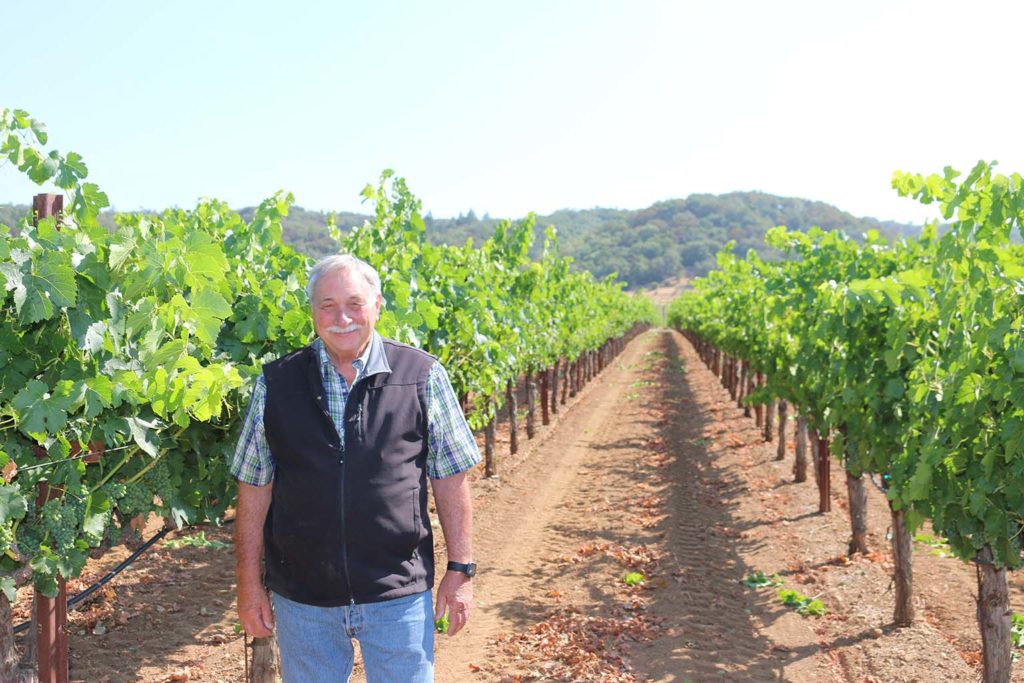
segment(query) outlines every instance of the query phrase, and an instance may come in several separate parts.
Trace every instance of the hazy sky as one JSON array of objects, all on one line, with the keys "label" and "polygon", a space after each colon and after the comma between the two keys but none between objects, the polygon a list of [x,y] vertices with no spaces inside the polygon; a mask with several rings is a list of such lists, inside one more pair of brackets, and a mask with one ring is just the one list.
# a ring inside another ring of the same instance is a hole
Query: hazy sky
[{"label": "hazy sky", "polygon": [[[22,107],[47,124],[54,147],[83,154],[91,175],[120,210],[190,206],[201,196],[219,197],[238,207],[254,204],[281,188],[294,192],[298,204],[311,209],[361,210],[359,191],[385,168],[395,168],[436,217],[469,211],[509,217],[594,206],[636,208],[698,192],[753,190],[826,201],[857,215],[919,221],[937,212],[896,196],[889,183],[894,169],[932,173],[949,164],[965,172],[979,159],[998,160],[1002,172],[1024,171],[1020,36],[1024,3],[929,0],[690,2],[673,1],[347,2],[264,1],[80,2],[5,2],[0,57],[0,107]],[[0,201],[27,203],[38,189],[9,165],[0,166]]]}]

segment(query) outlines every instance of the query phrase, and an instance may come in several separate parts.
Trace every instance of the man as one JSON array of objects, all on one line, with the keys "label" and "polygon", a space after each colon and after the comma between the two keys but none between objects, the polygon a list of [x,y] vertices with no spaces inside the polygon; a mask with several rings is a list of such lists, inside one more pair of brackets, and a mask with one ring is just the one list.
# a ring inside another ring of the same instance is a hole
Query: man
[{"label": "man", "polygon": [[[472,596],[472,510],[467,471],[481,459],[443,367],[427,353],[380,337],[374,329],[382,304],[379,276],[370,265],[350,255],[328,256],[312,268],[307,286],[317,338],[308,346],[266,365],[256,384],[230,471],[239,481],[235,542],[238,610],[245,631],[256,638],[268,636],[276,629],[285,683],[347,682],[353,665],[352,637],[359,639],[368,681],[433,681],[434,615],[450,617],[449,636],[458,632],[467,622]],[[449,559],[432,609],[430,593],[434,580],[434,558],[425,484],[429,476]]]}]

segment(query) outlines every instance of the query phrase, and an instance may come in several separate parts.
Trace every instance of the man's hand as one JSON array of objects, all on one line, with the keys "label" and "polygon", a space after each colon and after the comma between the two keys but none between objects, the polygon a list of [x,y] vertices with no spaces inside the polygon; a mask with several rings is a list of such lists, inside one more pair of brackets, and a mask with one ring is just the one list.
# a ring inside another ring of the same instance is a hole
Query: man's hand
[{"label": "man's hand", "polygon": [[448,636],[454,635],[467,623],[472,605],[472,580],[461,572],[453,571],[447,571],[440,582],[437,591],[435,610],[435,619],[441,619],[447,612],[449,620]]},{"label": "man's hand", "polygon": [[274,624],[273,614],[270,599],[264,587],[260,584],[244,586],[239,583],[237,593],[238,613],[243,628],[250,636],[260,638],[272,635]]}]

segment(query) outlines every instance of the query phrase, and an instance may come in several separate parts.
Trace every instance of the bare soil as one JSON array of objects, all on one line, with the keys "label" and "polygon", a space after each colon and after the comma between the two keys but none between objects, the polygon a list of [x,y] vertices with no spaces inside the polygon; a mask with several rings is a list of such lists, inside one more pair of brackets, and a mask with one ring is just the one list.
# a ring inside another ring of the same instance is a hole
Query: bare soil
[{"label": "bare soil", "polygon": [[[475,554],[482,569],[474,581],[476,604],[469,627],[456,637],[437,639],[437,681],[670,681],[919,682],[980,680],[980,640],[975,622],[976,579],[973,568],[924,543],[915,543],[914,572],[917,624],[907,629],[892,628],[891,554],[887,539],[889,516],[882,494],[869,490],[869,555],[845,557],[849,529],[842,468],[832,466],[833,512],[818,515],[815,483],[792,483],[792,442],[785,461],[775,461],[775,443],[768,444],[678,333],[658,329],[641,336],[529,442],[521,432],[521,453],[507,458],[508,430],[499,431],[499,478],[475,481]],[[71,679],[90,683],[244,680],[244,639],[235,632],[233,561],[230,548],[168,547],[166,541],[148,553],[70,616]],[[779,602],[778,588],[794,589],[824,602],[826,615],[807,618]],[[90,564],[87,573],[69,588],[73,595],[127,555],[121,548]],[[780,578],[782,585],[750,589],[742,580],[758,571]],[[203,529],[208,540],[230,543],[231,526]],[[1024,602],[1020,578],[1011,575],[1011,604]],[[27,617],[26,598],[17,605],[16,621]],[[640,585],[627,586],[626,574],[642,574]],[[1016,669],[1013,681],[1024,681],[1024,670]]]}]

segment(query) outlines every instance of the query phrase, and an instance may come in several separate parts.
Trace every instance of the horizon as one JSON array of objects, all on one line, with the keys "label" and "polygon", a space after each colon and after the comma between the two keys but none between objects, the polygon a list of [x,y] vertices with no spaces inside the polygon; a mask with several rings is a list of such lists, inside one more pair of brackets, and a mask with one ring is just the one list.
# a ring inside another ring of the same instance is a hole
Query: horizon
[{"label": "horizon", "polygon": [[[820,203],[850,215],[856,219],[876,220],[882,223],[893,223],[920,228],[924,224],[881,219],[873,216],[859,216],[834,205],[814,199],[777,195],[756,190],[735,190],[721,193],[702,193],[696,192],[686,196],[660,199],[649,205],[633,208],[623,207],[597,206],[581,208],[563,207],[547,213],[530,212],[539,217],[547,217],[562,212],[611,211],[622,211],[631,212],[642,211],[662,203],[684,201],[695,195],[722,197],[734,194],[760,194],[780,199],[793,200],[815,203]],[[467,217],[472,212],[478,220],[509,220],[516,221],[524,219],[527,214],[516,216],[495,216],[485,213],[477,216],[475,210],[471,209],[463,214],[451,216],[437,216],[426,210],[420,214],[427,220],[456,220]],[[346,213],[372,218],[372,211],[315,209],[303,206],[296,201],[289,208],[325,216]],[[182,206],[168,206],[157,209],[146,207],[128,210],[122,210],[112,204],[99,213],[104,214],[132,213],[139,212],[158,214],[166,210],[187,210],[194,207]],[[27,202],[0,202],[0,206],[21,206],[31,209],[31,196]],[[260,202],[238,207],[228,205],[232,211],[239,212],[256,208]]]},{"label": "horizon", "polygon": [[[59,0],[47,7],[71,31],[40,49],[35,31],[11,31],[2,48],[12,69],[0,76],[1,106],[24,109],[47,125],[52,148],[82,154],[94,181],[120,212],[194,206],[200,197],[218,197],[234,207],[252,206],[281,189],[295,194],[296,205],[312,211],[362,211],[359,191],[385,168],[394,168],[434,217],[548,215],[559,210],[638,209],[690,195],[753,191],[829,204],[856,217],[916,224],[938,217],[938,208],[899,198],[889,185],[894,170],[939,174],[947,164],[966,174],[979,159],[1002,161],[997,172],[1024,171],[1024,141],[997,125],[1002,112],[1016,111],[1024,96],[1004,83],[1001,65],[1016,63],[1014,28],[1024,20],[1024,6],[1004,0],[980,1],[968,11],[949,0],[870,0],[853,7],[833,7],[807,0],[717,6],[685,3],[585,3],[577,0],[498,7],[448,0],[428,6],[306,2],[286,10],[264,0],[238,8],[190,0],[170,6],[141,6],[122,0],[95,7]],[[0,203],[26,203],[39,189],[7,164],[0,171]],[[36,10],[19,4],[7,12],[12,27],[38,25]],[[973,106],[998,94],[998,108]]]}]

